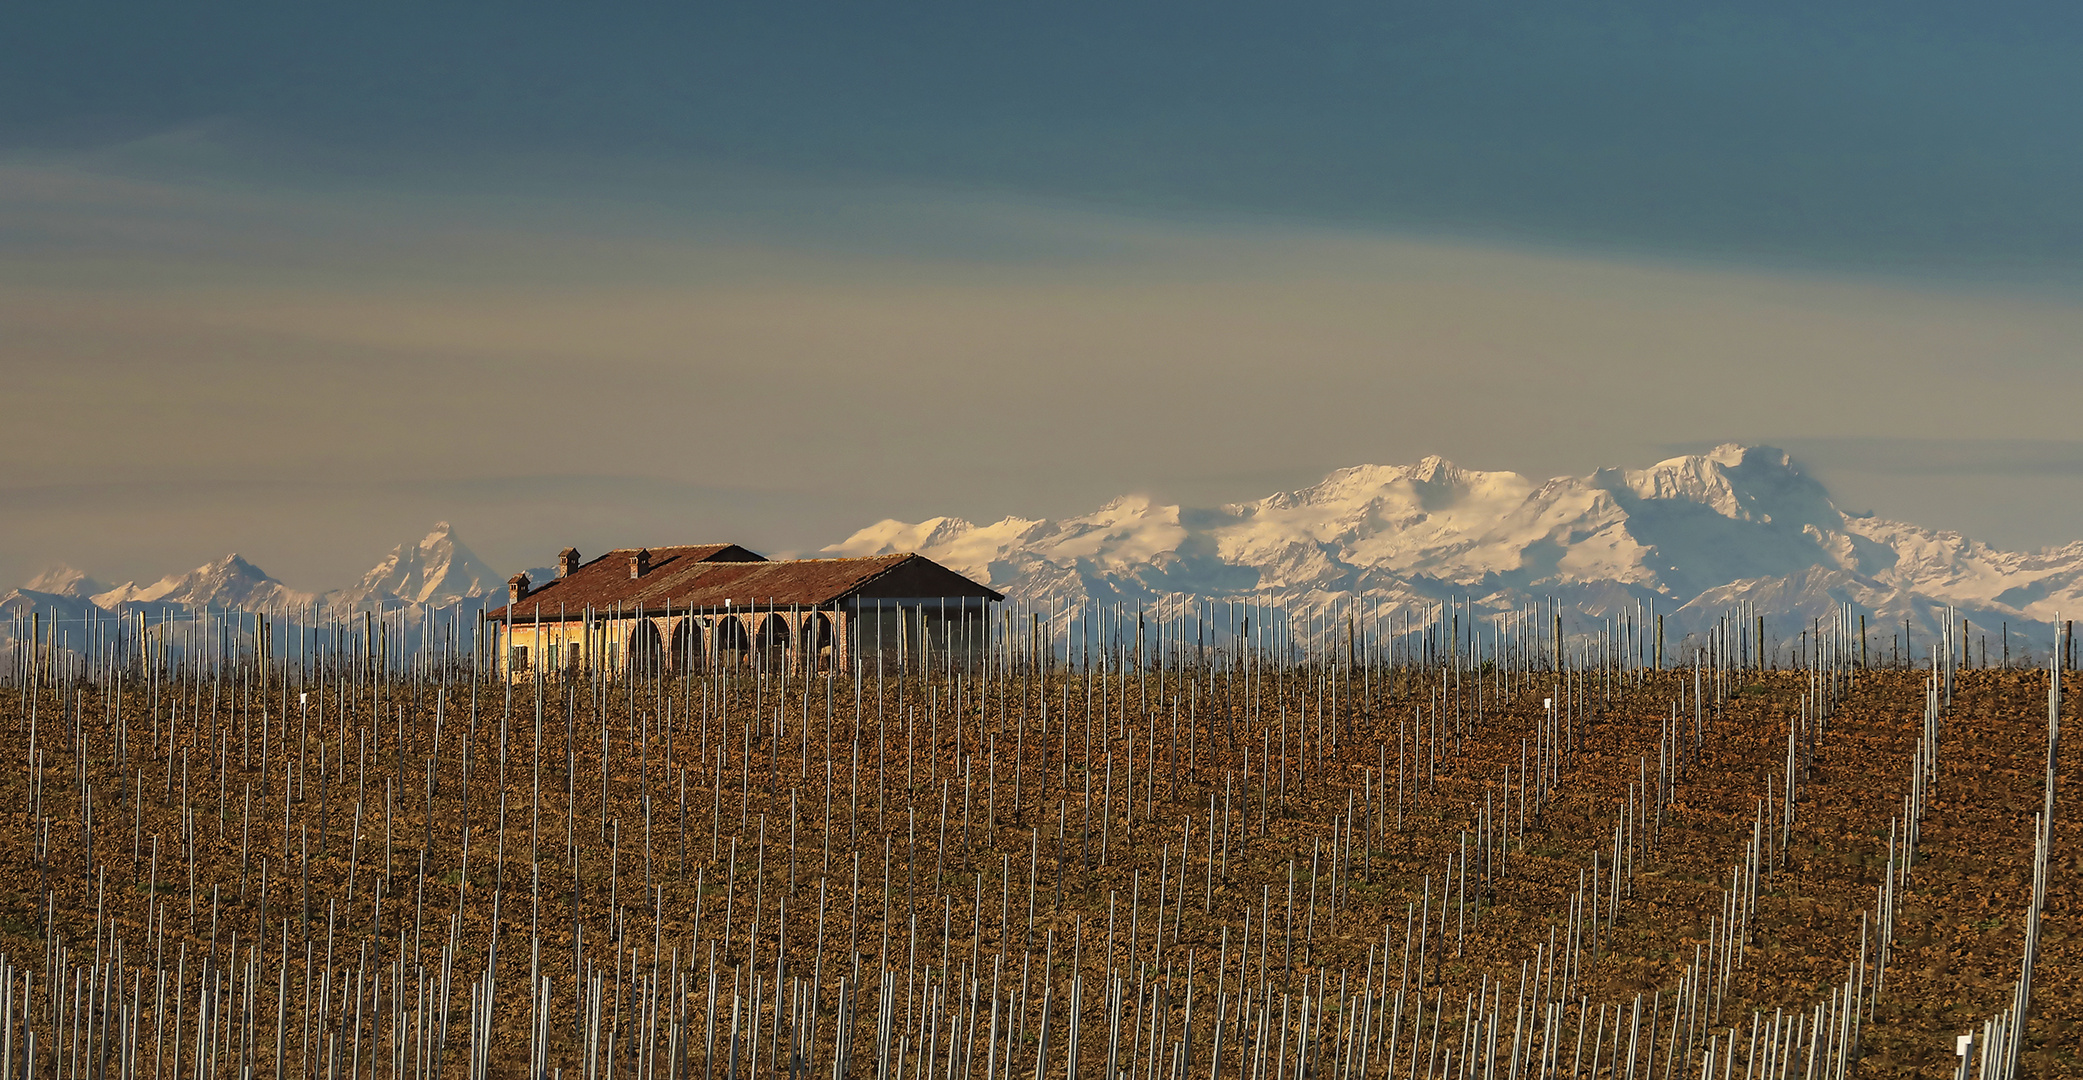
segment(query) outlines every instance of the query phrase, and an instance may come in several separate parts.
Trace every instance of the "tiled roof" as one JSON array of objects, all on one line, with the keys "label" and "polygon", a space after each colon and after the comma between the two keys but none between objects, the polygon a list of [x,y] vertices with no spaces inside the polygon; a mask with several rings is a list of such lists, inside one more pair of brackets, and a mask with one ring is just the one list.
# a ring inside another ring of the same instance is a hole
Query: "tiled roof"
[{"label": "tiled roof", "polygon": [[[769,561],[719,561],[687,554],[715,548],[652,548],[650,569],[640,577],[631,578],[628,563],[635,550],[621,548],[582,566],[575,572],[532,591],[514,606],[515,621],[555,617],[559,611],[574,619],[589,607],[597,613],[618,607],[623,612],[702,609],[829,606],[881,581],[886,587],[873,591],[886,596],[963,596],[1003,599],[999,594],[915,554],[892,554],[859,558]],[[486,612],[485,619],[505,621],[508,611],[503,607]]]}]

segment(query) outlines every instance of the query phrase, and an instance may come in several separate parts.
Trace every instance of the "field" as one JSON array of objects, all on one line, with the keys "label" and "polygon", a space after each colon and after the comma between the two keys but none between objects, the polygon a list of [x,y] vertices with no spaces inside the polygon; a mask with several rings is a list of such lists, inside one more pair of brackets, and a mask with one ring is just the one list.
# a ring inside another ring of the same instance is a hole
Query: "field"
[{"label": "field", "polygon": [[[1538,654],[1427,662],[1363,651],[1143,658],[1125,647],[1102,665],[994,653],[987,662],[816,673],[743,656],[687,676],[486,681],[430,656],[382,666],[351,652],[296,663],[234,654],[211,666],[147,664],[121,654],[15,666],[0,695],[0,950],[6,953],[2,1080],[15,1076],[607,1076],[1106,1077],[1718,1076],[1953,1076],[1956,1041],[2010,1007],[2024,956],[2048,757],[2048,671],[1964,668],[1927,726],[1928,671],[1857,667],[1854,654],[1799,670],[1652,669],[1616,662],[1554,672]],[[2082,810],[2065,784],[2056,799],[2019,1075],[2073,1075],[2083,1034],[2083,941],[2076,924]],[[2081,751],[2068,739],[2056,772],[2073,776]]]}]

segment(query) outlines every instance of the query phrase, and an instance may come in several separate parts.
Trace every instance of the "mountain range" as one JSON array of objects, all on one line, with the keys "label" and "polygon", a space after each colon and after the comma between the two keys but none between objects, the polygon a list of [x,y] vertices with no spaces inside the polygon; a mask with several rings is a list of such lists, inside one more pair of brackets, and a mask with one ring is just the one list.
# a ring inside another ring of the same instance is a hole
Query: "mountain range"
[{"label": "mountain range", "polygon": [[198,610],[316,613],[326,616],[355,611],[424,605],[439,608],[500,594],[505,581],[455,536],[450,523],[441,521],[420,541],[399,544],[351,587],[319,593],[294,590],[236,553],[143,586],[133,581],[110,587],[69,566],[55,566],[0,599],[0,609],[26,615],[32,609],[62,620],[83,618],[97,611],[142,611],[149,615]]},{"label": "mountain range", "polygon": [[[2083,541],[2031,553],[2004,551],[1959,534],[1845,511],[1783,450],[1730,444],[1648,466],[1537,480],[1512,472],[1464,469],[1435,456],[1411,465],[1364,465],[1336,470],[1315,485],[1247,502],[1198,508],[1124,495],[1085,515],[1058,519],[1011,517],[981,525],[953,517],[878,522],[822,550],[833,557],[916,551],[1006,593],[1013,602],[1051,612],[1099,602],[1151,606],[1176,597],[1255,600],[1301,616],[1354,604],[1388,610],[1461,601],[1477,611],[1501,612],[1554,599],[1586,629],[1624,610],[1653,611],[1674,620],[1680,633],[1702,629],[1735,608],[1754,610],[1786,637],[1847,605],[1868,618],[1883,643],[1897,626],[1925,640],[1948,618],[1967,618],[1984,632],[2008,629],[2014,654],[2047,648],[2056,620],[2083,607]],[[331,615],[374,608],[477,606],[502,595],[505,576],[491,570],[442,522],[421,540],[398,545],[352,586],[320,593],[294,590],[235,554],[149,584],[104,585],[73,568],[58,566],[0,598],[0,610],[72,621],[103,611],[283,610]],[[669,543],[730,537],[663,537]]]},{"label": "mountain range", "polygon": [[2048,646],[2056,617],[2083,607],[2083,541],[2034,553],[2006,552],[1958,534],[1844,511],[1784,450],[1730,444],[1648,466],[1537,480],[1512,472],[1464,469],[1435,456],[1407,466],[1366,465],[1336,470],[1311,487],[1218,507],[1194,509],[1137,496],[1119,497],[1087,515],[1054,520],[1013,517],[982,525],[947,516],[909,523],[887,519],[823,550],[836,556],[915,550],[1043,610],[1094,602],[1158,603],[1167,596],[1252,597],[1300,615],[1349,604],[1424,605],[1462,599],[1478,611],[1506,611],[1552,597],[1592,620],[1635,607],[1670,615],[1681,630],[1699,630],[1745,602],[1787,635],[1849,603],[1884,636],[1905,624],[1922,639],[1953,613],[1991,631],[2006,627],[2018,636],[2013,650]]}]

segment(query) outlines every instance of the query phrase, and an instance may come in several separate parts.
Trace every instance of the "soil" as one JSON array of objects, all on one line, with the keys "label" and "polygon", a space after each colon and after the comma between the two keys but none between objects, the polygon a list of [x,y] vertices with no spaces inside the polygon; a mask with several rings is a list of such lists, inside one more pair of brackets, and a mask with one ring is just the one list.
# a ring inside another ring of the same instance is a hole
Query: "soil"
[{"label": "soil", "polygon": [[[826,1040],[839,977],[874,978],[982,955],[983,975],[1040,1007],[1045,966],[1098,979],[1109,967],[1168,982],[1175,1011],[1191,965],[1197,994],[1252,988],[1421,986],[1453,1016],[1486,986],[1512,999],[1534,960],[1567,939],[1581,884],[1610,882],[1615,826],[1636,806],[1631,889],[1565,1009],[1663,1005],[1703,948],[1753,836],[1770,836],[1755,918],[1714,1030],[1748,1032],[1752,1010],[1811,1013],[1878,944],[1877,896],[1901,833],[1924,711],[1924,672],[1847,671],[1831,715],[1806,739],[1822,680],[1809,671],[1729,672],[1695,716],[1689,673],[1585,674],[1555,727],[1569,744],[1545,806],[1519,822],[1522,763],[1534,764],[1556,677],[1534,672],[1502,695],[1490,674],[1319,671],[1110,677],[1103,702],[1075,675],[993,680],[980,703],[975,677],[869,685],[858,705],[847,681],[754,675],[618,684],[326,680],[277,670],[257,689],[250,673],[222,684],[149,681],[0,690],[0,947],[46,997],[54,949],[62,972],[120,948],[133,969],[256,960],[254,1059],[273,1061],[276,972],[288,934],[288,1067],[297,1076],[307,937],[313,972],[333,971],[332,1030],[353,1013],[341,972],[406,956],[405,993],[455,944],[445,1075],[463,1075],[467,991],[500,931],[493,1075],[523,1075],[530,1047],[529,971],[553,980],[549,1062],[578,1075],[573,968],[606,974],[602,1024],[629,1038],[631,970],[716,969],[725,999],[749,959],[771,993],[777,953],[791,976],[817,977]],[[1893,949],[1858,1047],[1861,1076],[1951,1076],[1955,1039],[2004,1007],[2019,970],[2047,754],[2046,671],[1966,670],[1940,722],[1935,778],[1893,924]],[[2074,1074],[2083,1008],[2083,939],[2077,931],[2083,809],[2062,782],[2022,1074]],[[1502,826],[1507,798],[1512,832],[1492,889],[1481,885],[1483,808]],[[1681,760],[1657,825],[1658,745],[1670,729]],[[1798,798],[1788,842],[1776,840],[1793,729]],[[1443,876],[1467,843],[1471,866],[1442,909]],[[1431,917],[1420,956],[1403,957],[1414,909]],[[150,1042],[154,976],[145,975],[140,1012]],[[2073,777],[2083,750],[2066,740],[2057,772]],[[1438,775],[1419,775],[1436,730]]]}]

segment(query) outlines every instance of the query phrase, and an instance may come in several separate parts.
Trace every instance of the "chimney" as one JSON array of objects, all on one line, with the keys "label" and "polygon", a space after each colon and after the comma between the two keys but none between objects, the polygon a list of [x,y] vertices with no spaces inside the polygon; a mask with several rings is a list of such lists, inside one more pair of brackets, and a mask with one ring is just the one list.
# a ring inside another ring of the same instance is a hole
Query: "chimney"
[{"label": "chimney", "polygon": [[510,601],[516,603],[528,596],[531,591],[531,581],[525,572],[516,575],[508,581]]},{"label": "chimney", "polygon": [[635,579],[639,578],[650,570],[650,553],[646,547],[638,550],[629,557],[630,578]]},{"label": "chimney", "polygon": [[558,556],[558,578],[567,577],[576,571],[580,564],[581,560],[580,554],[576,548],[568,547],[560,552]]}]

